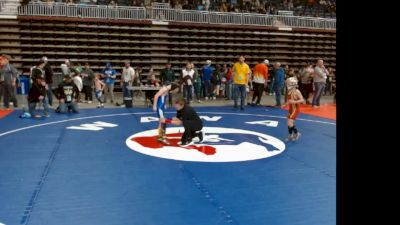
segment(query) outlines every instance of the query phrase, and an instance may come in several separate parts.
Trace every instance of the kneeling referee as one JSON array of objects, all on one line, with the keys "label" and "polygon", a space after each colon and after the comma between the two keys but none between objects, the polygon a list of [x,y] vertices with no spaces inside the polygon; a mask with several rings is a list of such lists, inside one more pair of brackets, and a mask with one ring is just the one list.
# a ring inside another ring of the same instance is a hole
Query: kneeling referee
[{"label": "kneeling referee", "polygon": [[193,144],[193,138],[198,137],[200,142],[204,141],[203,140],[203,132],[201,131],[203,127],[203,123],[199,116],[193,108],[185,103],[184,99],[179,99],[174,102],[174,106],[177,111],[176,117],[172,119],[162,119],[161,123],[170,123],[178,126],[183,124],[185,130],[182,136],[181,141],[181,145],[189,145]]}]

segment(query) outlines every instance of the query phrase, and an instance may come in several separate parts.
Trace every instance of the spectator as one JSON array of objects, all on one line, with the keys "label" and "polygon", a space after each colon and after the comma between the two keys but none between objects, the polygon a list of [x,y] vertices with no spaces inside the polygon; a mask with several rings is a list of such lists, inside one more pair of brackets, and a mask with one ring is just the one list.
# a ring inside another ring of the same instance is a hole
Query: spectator
[{"label": "spectator", "polygon": [[233,66],[233,70],[234,90],[234,108],[238,108],[238,103],[239,93],[241,100],[240,105],[240,109],[244,111],[244,105],[246,97],[246,90],[248,87],[248,80],[250,73],[251,72],[249,67],[245,62],[245,58],[242,54],[239,58],[239,62],[236,62]]},{"label": "spectator", "polygon": [[[166,67],[161,71],[160,75],[161,81],[161,85],[166,85],[175,81],[175,76],[174,72],[171,67],[171,63],[168,62],[166,65]],[[168,93],[168,98],[169,106],[172,106],[172,94],[170,93]]]},{"label": "spectator", "polygon": [[277,61],[274,65],[274,79],[273,88],[275,93],[276,103],[275,107],[281,107],[281,96],[284,85],[285,80],[285,72],[280,63],[278,62]]},{"label": "spectator", "polygon": [[186,10],[190,10],[191,8],[191,6],[189,4],[187,0],[186,0],[183,5],[182,8],[182,9]]},{"label": "spectator", "polygon": [[44,78],[45,76],[45,72],[44,70],[45,62],[41,60],[37,62],[36,66],[33,67],[31,71],[31,78],[33,82],[37,81],[35,80],[39,78]]},{"label": "spectator", "polygon": [[119,5],[115,2],[117,1],[111,0],[108,5],[110,7],[116,7]]},{"label": "spectator", "polygon": [[232,73],[232,69],[230,64],[227,65],[226,78],[226,86],[225,84],[226,98],[228,100],[232,100],[232,94],[233,84]]},{"label": "spectator", "polygon": [[[262,62],[256,65],[253,69],[253,80],[253,84],[254,94],[253,96],[251,105],[255,105],[260,106],[261,104],[261,100],[263,93],[264,89],[267,85],[268,77],[268,66],[269,62],[267,59]],[[255,103],[255,101],[257,97],[257,101]]]},{"label": "spectator", "polygon": [[106,103],[107,96],[108,94],[111,98],[111,103],[114,103],[114,85],[116,77],[116,72],[112,67],[111,63],[109,62],[107,62],[105,67],[102,71],[103,77],[105,79],[104,83],[106,84],[105,91],[104,102]]},{"label": "spectator", "polygon": [[201,89],[201,76],[198,71],[197,68],[196,69],[193,63],[191,65],[193,70],[195,71],[194,76],[194,83],[193,88],[194,86],[194,91],[196,98],[198,102],[199,103],[203,103],[200,101]]},{"label": "spectator", "polygon": [[221,81],[221,77],[220,72],[221,74],[221,69],[220,65],[216,65],[216,67],[213,73],[211,81],[212,85],[213,94],[213,98],[214,100],[219,96]]},{"label": "spectator", "polygon": [[95,76],[93,71],[90,67],[89,63],[87,61],[83,70],[81,73],[81,75],[83,79],[83,91],[85,94],[85,102],[91,104],[93,100],[93,96],[92,89],[94,77]]},{"label": "spectator", "polygon": [[71,65],[72,67],[70,60],[66,59],[62,65],[61,63],[61,68],[62,74],[63,76],[70,75],[71,71]]},{"label": "spectator", "polygon": [[74,72],[70,75],[72,75],[72,79],[74,83],[77,87],[79,91],[79,93],[82,91],[83,87],[83,83],[82,79],[79,74],[79,73]]},{"label": "spectator", "polygon": [[228,8],[225,2],[222,2],[220,7],[219,10],[221,12],[227,12],[228,10]]},{"label": "spectator", "polygon": [[174,8],[178,10],[182,10],[182,6],[180,2],[178,1],[175,6]]},{"label": "spectator", "polygon": [[[147,81],[147,85],[151,87],[159,87],[160,85],[159,81],[156,78],[154,73],[150,73],[152,74],[149,74],[149,77]],[[154,96],[157,92],[156,90],[149,90],[145,92],[145,95],[146,99],[150,100],[151,104],[153,104],[153,100]]]},{"label": "spectator", "polygon": [[72,80],[71,76],[67,75],[66,75],[63,82],[59,84],[58,88],[58,92],[60,104],[56,112],[62,113],[66,113],[71,110],[72,112],[77,113],[78,113],[78,105],[77,103],[79,99],[79,92],[78,88],[74,83]]},{"label": "spectator", "polygon": [[323,64],[323,60],[321,59],[320,58],[317,62],[317,64],[314,69],[314,75],[313,79],[315,92],[314,93],[314,97],[312,101],[312,106],[315,108],[319,108],[320,104],[320,99],[325,88],[327,75],[329,75],[329,73],[328,71]]},{"label": "spectator", "polygon": [[[36,65],[36,66],[32,68],[31,74],[32,84],[36,83],[36,79],[42,78],[45,79],[45,73],[44,68],[46,63],[44,61],[40,60]],[[49,93],[49,89],[51,92],[51,87],[49,87],[46,83],[45,87],[45,91],[48,92],[44,95],[42,96],[46,97],[42,100],[41,101],[45,109],[47,110],[49,106],[49,99],[46,95]]]},{"label": "spectator", "polygon": [[8,55],[4,55],[0,55],[0,98],[1,100],[1,95],[3,95],[3,99],[4,107],[9,109],[10,103],[14,105],[14,107],[18,107],[18,105],[16,97],[16,81],[18,76],[18,72],[14,66],[9,63],[9,61],[11,57]]},{"label": "spectator", "polygon": [[207,60],[205,66],[203,66],[202,71],[202,79],[203,77],[202,83],[203,91],[205,99],[206,100],[208,100],[209,97],[212,98],[211,79],[213,73],[215,69],[212,67],[211,66],[211,60]]},{"label": "spectator", "polygon": [[204,9],[205,11],[209,11],[210,5],[210,0],[203,0]]},{"label": "spectator", "polygon": [[193,70],[190,62],[186,64],[186,68],[182,70],[182,79],[184,86],[184,95],[186,96],[186,100],[187,104],[190,104],[192,100],[192,96],[194,79],[194,70]]},{"label": "spectator", "polygon": [[332,68],[328,68],[328,72],[329,72],[327,75],[326,83],[326,87],[324,91],[324,95],[326,95],[328,91],[330,96],[331,94],[332,96],[332,83],[334,75],[333,72]]},{"label": "spectator", "polygon": [[47,87],[47,91],[46,96],[48,98],[48,102],[51,107],[53,102],[52,90],[51,85],[52,87],[53,80],[53,76],[54,74],[51,66],[48,61],[47,57],[43,56],[41,60],[45,63],[44,70],[45,79]]},{"label": "spectator", "polygon": [[227,84],[226,83],[226,77],[228,69],[226,64],[222,64],[224,65],[222,66],[220,75],[221,79],[221,83],[220,92],[222,95],[222,97],[226,97],[226,90],[225,92]]},{"label": "spectator", "polygon": [[38,103],[42,103],[44,108],[43,115],[45,117],[49,117],[48,110],[48,104],[44,103],[46,94],[46,88],[47,84],[46,84],[44,75],[36,77],[31,87],[28,94],[28,101],[29,111],[30,115],[34,118],[40,118],[41,116],[36,114],[35,112],[37,104]]},{"label": "spectator", "polygon": [[[135,70],[131,67],[129,62],[127,61],[124,66],[124,67],[122,71],[121,84],[123,91],[123,97],[126,98],[132,98],[132,91],[128,88],[132,87],[133,82],[135,78]],[[121,104],[122,106],[125,104]]]},{"label": "spectator", "polygon": [[302,95],[306,100],[306,104],[311,104],[311,102],[313,94],[313,88],[312,79],[313,81],[312,75],[314,71],[311,64],[308,64],[306,63],[299,73],[299,89]]}]

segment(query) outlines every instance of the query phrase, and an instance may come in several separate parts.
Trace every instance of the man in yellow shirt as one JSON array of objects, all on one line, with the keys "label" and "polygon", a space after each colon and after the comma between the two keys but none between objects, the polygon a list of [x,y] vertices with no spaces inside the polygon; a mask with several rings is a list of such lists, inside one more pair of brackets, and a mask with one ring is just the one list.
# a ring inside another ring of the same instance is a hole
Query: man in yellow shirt
[{"label": "man in yellow shirt", "polygon": [[238,108],[238,101],[239,93],[241,99],[240,106],[241,110],[244,110],[244,104],[246,97],[246,88],[248,88],[248,82],[251,71],[249,67],[245,62],[244,64],[245,58],[242,54],[239,58],[239,62],[236,62],[233,66],[233,71],[234,91],[234,108]]}]

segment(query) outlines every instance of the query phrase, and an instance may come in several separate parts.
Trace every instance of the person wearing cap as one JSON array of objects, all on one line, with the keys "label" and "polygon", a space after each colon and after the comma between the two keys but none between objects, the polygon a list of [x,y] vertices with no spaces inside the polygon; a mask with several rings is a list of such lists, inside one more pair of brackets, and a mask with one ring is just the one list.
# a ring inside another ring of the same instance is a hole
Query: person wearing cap
[{"label": "person wearing cap", "polygon": [[[256,65],[253,69],[252,77],[254,94],[253,93],[252,101],[251,105],[255,105],[260,106],[260,104],[264,88],[267,86],[268,76],[268,66],[269,62],[267,59],[262,62]],[[257,101],[255,103],[255,101],[257,97]]]},{"label": "person wearing cap", "polygon": [[44,107],[43,116],[45,117],[49,117],[48,110],[49,112],[48,104],[45,103],[46,95],[46,83],[44,75],[38,75],[34,80],[32,86],[29,91],[28,96],[28,101],[29,111],[30,115],[34,118],[38,118],[42,116],[35,114],[37,103],[43,103],[43,109]]},{"label": "person wearing cap", "polygon": [[202,84],[205,100],[208,100],[208,98],[212,98],[213,97],[211,83],[211,79],[215,69],[211,66],[211,60],[206,60],[206,64],[202,69]]},{"label": "person wearing cap", "polygon": [[244,105],[246,98],[246,89],[250,87],[249,86],[248,83],[251,71],[249,67],[244,61],[245,61],[245,56],[241,55],[238,62],[236,62],[233,66],[233,71],[234,91],[234,108],[238,108],[238,103],[239,93],[241,100],[240,105],[240,109],[244,111]]},{"label": "person wearing cap", "polygon": [[[114,85],[116,77],[116,72],[112,67],[112,66],[110,62],[107,62],[105,67],[102,71],[101,73],[103,74],[104,82],[106,84],[105,93],[109,93],[107,94],[110,95],[111,99],[111,103],[114,103]],[[106,103],[106,96],[108,95],[104,95],[104,103]]]},{"label": "person wearing cap", "polygon": [[45,70],[44,72],[45,62],[41,60],[37,62],[35,67],[32,68],[31,75],[32,82],[35,83],[35,82],[37,78],[41,78],[45,79]]},{"label": "person wearing cap", "polygon": [[3,54],[4,55],[0,55],[0,100],[3,95],[4,108],[9,108],[11,101],[14,105],[14,107],[18,107],[18,105],[16,95],[16,81],[18,74],[18,72],[14,66],[9,63],[9,61],[11,57]]},{"label": "person wearing cap", "polygon": [[53,76],[54,74],[51,66],[48,61],[48,58],[45,56],[41,58],[41,62],[42,60],[45,64],[43,70],[44,70],[45,80],[48,88],[47,89],[46,98],[47,96],[48,100],[49,105],[52,105],[53,101],[52,90],[51,92],[51,87],[53,83]]},{"label": "person wearing cap", "polygon": [[59,84],[57,93],[58,92],[60,104],[58,109],[57,112],[64,113],[65,113],[70,110],[73,112],[77,113],[78,111],[78,106],[77,102],[79,101],[79,92],[78,88],[74,83],[70,75],[66,75],[64,76],[64,80],[63,82]]}]

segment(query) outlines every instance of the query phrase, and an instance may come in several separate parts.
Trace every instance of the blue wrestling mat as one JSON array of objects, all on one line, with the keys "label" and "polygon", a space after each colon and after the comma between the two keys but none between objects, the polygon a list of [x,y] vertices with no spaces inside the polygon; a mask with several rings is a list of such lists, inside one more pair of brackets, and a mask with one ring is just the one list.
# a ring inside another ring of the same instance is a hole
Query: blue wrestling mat
[{"label": "blue wrestling mat", "polygon": [[[21,224],[40,225],[225,225],[336,225],[336,121],[301,114],[295,124],[302,135],[299,141],[286,143],[282,140],[287,136],[286,111],[272,108],[248,108],[244,111],[235,111],[230,107],[195,107],[204,122],[206,136],[204,143],[182,148],[175,145],[183,131],[182,127],[168,126],[167,131],[172,146],[160,146],[155,139],[157,123],[155,113],[148,109],[86,109],[77,114],[60,115],[52,114],[48,119],[19,119],[20,111],[16,111],[0,120],[0,224],[13,225]],[[167,109],[167,116],[174,116],[172,109]]]}]

